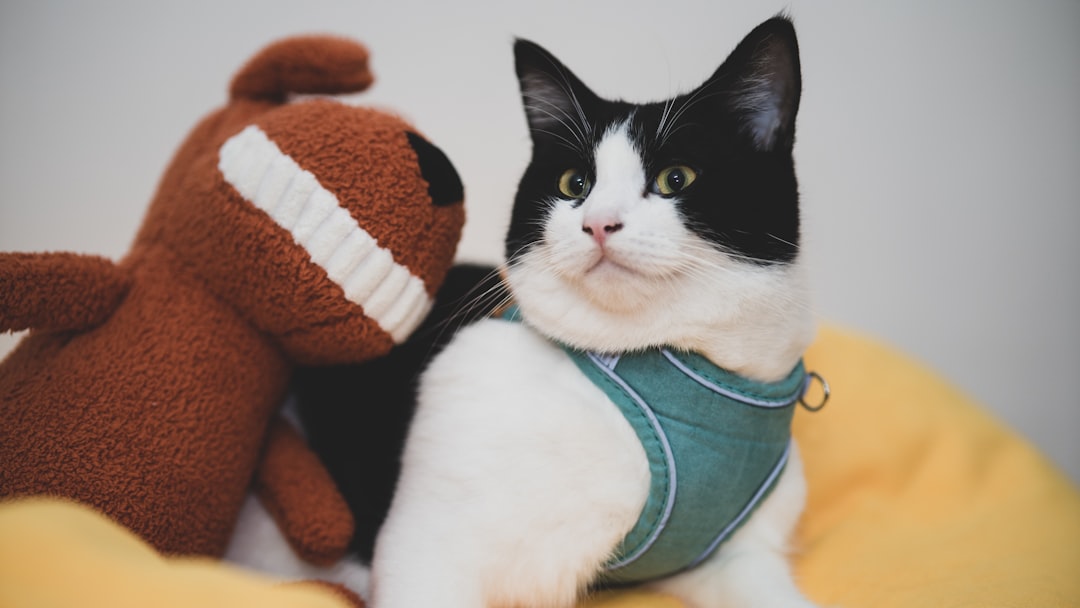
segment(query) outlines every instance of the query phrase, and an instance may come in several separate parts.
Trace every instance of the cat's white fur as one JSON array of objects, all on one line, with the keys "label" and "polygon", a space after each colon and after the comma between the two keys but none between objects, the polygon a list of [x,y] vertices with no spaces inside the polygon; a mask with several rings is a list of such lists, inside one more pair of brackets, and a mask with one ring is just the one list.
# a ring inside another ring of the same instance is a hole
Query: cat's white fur
[{"label": "cat's white fur", "polygon": [[[812,324],[800,264],[761,266],[738,261],[688,231],[674,201],[649,193],[639,154],[622,125],[607,131],[596,151],[596,183],[580,206],[553,199],[541,241],[506,268],[506,278],[526,323],[487,319],[461,331],[423,374],[416,417],[407,440],[401,476],[390,514],[379,536],[372,571],[373,608],[524,606],[571,606],[636,521],[647,496],[650,481],[647,457],[632,428],[601,390],[591,383],[547,336],[587,349],[613,352],[661,344],[699,351],[718,365],[761,380],[778,380],[790,372],[812,337]],[[806,497],[801,464],[795,451],[775,490],[745,525],[708,560],[694,570],[649,585],[701,608],[728,606],[808,606],[791,579],[785,551]],[[601,240],[595,237],[604,226],[612,227]]]},{"label": "cat's white fur", "polygon": [[[581,205],[552,199],[542,241],[506,268],[506,278],[527,323],[484,320],[462,330],[424,372],[416,415],[407,439],[402,472],[388,519],[378,537],[369,590],[359,589],[376,608],[524,606],[542,608],[570,606],[593,580],[621,538],[632,528],[647,497],[650,481],[647,457],[634,431],[604,393],[589,381],[548,337],[588,349],[611,352],[662,344],[700,352],[720,366],[765,382],[787,375],[812,339],[813,325],[801,263],[757,266],[722,252],[687,230],[675,201],[649,193],[641,160],[623,125],[610,130],[596,149],[596,183]],[[694,569],[647,585],[679,597],[692,607],[811,607],[794,584],[787,560],[788,543],[803,506],[806,492],[798,450],[794,449],[778,484],[750,519],[706,561]],[[263,569],[290,576],[319,576],[319,572],[273,557],[264,545],[256,549]],[[582,229],[620,225],[600,242]],[[342,572],[325,571],[327,578],[340,579]],[[249,508],[245,518],[266,517]]]}]

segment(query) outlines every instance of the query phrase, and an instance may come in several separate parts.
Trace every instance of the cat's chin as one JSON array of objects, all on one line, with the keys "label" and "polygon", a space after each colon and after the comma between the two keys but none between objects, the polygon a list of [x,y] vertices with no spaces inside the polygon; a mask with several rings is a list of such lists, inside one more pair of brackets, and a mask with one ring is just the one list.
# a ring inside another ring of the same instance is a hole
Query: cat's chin
[{"label": "cat's chin", "polygon": [[[547,337],[587,350],[617,352],[661,345],[703,353],[721,367],[765,382],[782,378],[789,372],[812,338],[813,330],[804,273],[800,264],[765,267],[733,265],[728,261],[726,271],[716,274],[713,281],[701,282],[694,273],[659,277],[607,262],[586,273],[557,272],[544,258],[527,256],[505,270],[507,283],[527,322]],[[719,256],[709,264],[717,268],[726,263]]]},{"label": "cat's chin", "polygon": [[614,259],[609,256],[601,256],[584,271],[582,280],[587,282],[620,281],[625,281],[641,275],[639,271]]},{"label": "cat's chin", "polygon": [[655,302],[657,290],[656,280],[640,270],[607,257],[600,259],[581,274],[568,279],[565,289],[573,291],[563,296],[568,298],[581,297],[588,301],[589,305],[599,312],[616,314],[622,316],[639,314],[650,308],[650,304]]},{"label": "cat's chin", "polygon": [[584,349],[605,352],[618,352],[666,342],[666,328],[656,322],[663,317],[662,298],[658,298],[656,279],[611,260],[601,259],[574,272],[560,272],[531,260],[514,266],[506,275],[508,286],[530,325],[550,338]]}]

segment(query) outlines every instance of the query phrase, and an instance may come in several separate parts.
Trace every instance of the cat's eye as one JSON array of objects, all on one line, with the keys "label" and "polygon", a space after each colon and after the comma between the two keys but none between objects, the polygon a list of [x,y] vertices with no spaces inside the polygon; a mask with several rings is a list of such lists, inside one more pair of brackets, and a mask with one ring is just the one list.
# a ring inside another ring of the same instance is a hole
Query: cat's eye
[{"label": "cat's eye", "polygon": [[683,165],[678,165],[665,168],[659,172],[650,189],[654,193],[664,196],[671,196],[680,192],[693,183],[697,177],[697,173],[690,167]]},{"label": "cat's eye", "polygon": [[564,195],[571,198],[578,199],[584,198],[588,193],[591,187],[591,183],[586,175],[575,169],[571,169],[564,172],[560,177],[558,185],[560,192]]}]

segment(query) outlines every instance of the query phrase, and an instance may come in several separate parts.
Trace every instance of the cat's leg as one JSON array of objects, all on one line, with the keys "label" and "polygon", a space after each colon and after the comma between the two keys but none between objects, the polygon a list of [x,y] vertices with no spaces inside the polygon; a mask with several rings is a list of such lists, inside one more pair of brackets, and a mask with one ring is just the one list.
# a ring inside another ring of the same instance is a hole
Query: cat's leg
[{"label": "cat's leg", "polygon": [[793,577],[788,557],[789,543],[805,502],[806,486],[798,450],[794,445],[789,461],[775,488],[746,523],[707,560],[694,569],[652,584],[653,589],[680,597],[691,608],[810,608],[814,606],[799,590]]},{"label": "cat's leg", "polygon": [[[514,451],[534,449],[538,446],[524,437],[507,437],[500,454],[489,460],[474,451],[467,468],[451,473],[442,458],[405,467],[393,506],[377,540],[372,571],[372,605],[376,608],[481,608],[489,606],[540,606],[545,608],[570,607],[599,571],[612,548],[633,524],[648,487],[647,464],[639,482],[620,483],[591,476],[590,456],[564,440],[539,439],[537,443],[548,444],[535,456]],[[593,437],[595,443],[604,443],[603,437]],[[462,445],[462,453],[475,449]]]},{"label": "cat's leg", "polygon": [[[572,607],[581,590],[592,580],[618,539],[632,526],[636,513],[632,508],[603,509],[589,492],[604,482],[581,484],[578,478],[558,483],[553,475],[540,480],[533,466],[523,466],[519,479],[483,472],[484,481],[479,483],[461,476],[439,475],[442,482],[412,470],[401,478],[400,491],[377,540],[372,573],[372,605],[376,608],[414,608],[420,606],[479,608],[487,606],[541,606],[545,608]],[[573,467],[557,458],[547,466],[574,475]],[[512,453],[504,455],[508,463],[516,459]],[[637,502],[631,488],[629,503]]]},{"label": "cat's leg", "polygon": [[485,345],[511,344],[496,357],[478,360],[460,344],[488,331],[483,324],[466,331],[426,372],[420,402],[402,459],[402,470],[391,509],[377,539],[372,567],[372,604],[374,608],[480,608],[488,606],[571,606],[602,566],[612,548],[633,525],[649,491],[648,460],[631,427],[564,355],[545,346],[520,354],[516,346],[529,338],[508,339],[500,332],[485,338]]}]

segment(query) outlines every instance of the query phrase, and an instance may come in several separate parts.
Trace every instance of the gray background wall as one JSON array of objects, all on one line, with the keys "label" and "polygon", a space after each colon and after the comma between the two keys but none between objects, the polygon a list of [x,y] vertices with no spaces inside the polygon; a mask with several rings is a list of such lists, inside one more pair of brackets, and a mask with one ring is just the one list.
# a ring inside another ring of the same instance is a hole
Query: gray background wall
[{"label": "gray background wall", "polygon": [[[228,78],[254,51],[280,36],[321,31],[353,36],[369,44],[377,84],[354,101],[392,108],[412,121],[451,156],[465,180],[469,218],[459,257],[476,261],[497,261],[514,184],[528,157],[528,142],[509,51],[513,36],[527,36],[550,48],[600,94],[647,102],[698,85],[754,25],[784,8],[795,18],[802,46],[805,85],[797,149],[805,213],[805,251],[813,270],[821,319],[873,335],[924,361],[1044,450],[1059,465],[1080,480],[1080,400],[1076,393],[1080,371],[1080,110],[1080,4],[1072,0],[1019,2],[962,0],[873,3],[856,1],[642,1],[414,2],[409,0],[177,2],[6,0],[0,5],[0,250],[71,250],[119,258],[126,252],[165,163],[196,120],[224,101]],[[0,335],[0,354],[10,349],[16,338]]]}]

